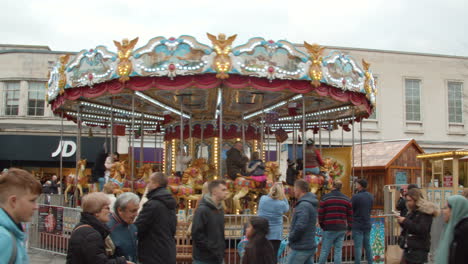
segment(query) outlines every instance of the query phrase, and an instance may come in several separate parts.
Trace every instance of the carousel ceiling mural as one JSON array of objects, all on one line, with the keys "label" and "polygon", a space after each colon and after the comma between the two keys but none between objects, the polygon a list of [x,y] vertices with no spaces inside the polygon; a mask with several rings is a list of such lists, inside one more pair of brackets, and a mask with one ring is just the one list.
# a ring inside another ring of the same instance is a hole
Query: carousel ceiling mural
[{"label": "carousel ceiling mural", "polygon": [[[225,129],[241,124],[267,124],[274,130],[281,128],[288,130],[301,127],[303,114],[308,129],[315,129],[319,126],[334,127],[367,117],[371,114],[376,104],[376,84],[368,62],[357,62],[351,57],[336,51],[326,52],[324,48],[316,44],[296,45],[284,40],[276,41],[255,37],[243,44],[236,43],[236,36],[214,35],[208,34],[211,44],[200,43],[193,37],[184,35],[177,38],[155,37],[139,48],[138,39],[115,41],[114,52],[103,46],[80,52],[74,56],[62,56],[50,73],[47,89],[47,100],[55,113],[75,121],[79,118],[86,124],[92,126],[109,126],[111,117],[115,123],[129,125],[133,118],[136,126],[155,127],[162,124],[169,131],[175,131],[182,117],[200,128],[211,126],[217,128],[221,114]],[[267,115],[273,116],[273,121],[268,122]]]}]

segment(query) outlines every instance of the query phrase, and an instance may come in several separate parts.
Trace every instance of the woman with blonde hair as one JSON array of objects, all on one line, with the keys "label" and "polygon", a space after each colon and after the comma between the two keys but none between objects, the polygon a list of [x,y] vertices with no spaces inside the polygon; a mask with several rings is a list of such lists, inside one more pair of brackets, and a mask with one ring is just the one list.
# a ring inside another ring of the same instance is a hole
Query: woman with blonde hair
[{"label": "woman with blonde hair", "polygon": [[275,256],[277,256],[278,250],[281,243],[282,238],[283,234],[283,216],[289,209],[289,205],[284,192],[284,188],[281,182],[277,182],[272,187],[269,194],[261,197],[258,208],[258,216],[262,217],[268,220],[270,232],[268,233],[267,238],[272,243],[274,250]]},{"label": "woman with blonde hair", "polygon": [[408,213],[406,217],[399,216],[397,219],[402,229],[401,235],[399,241],[400,247],[404,250],[401,263],[408,264],[427,263],[427,258],[430,248],[430,244],[431,238],[430,234],[433,218],[439,214],[439,210],[437,205],[422,198],[422,195],[420,189],[414,188],[409,190],[406,195],[406,204],[408,209]]}]

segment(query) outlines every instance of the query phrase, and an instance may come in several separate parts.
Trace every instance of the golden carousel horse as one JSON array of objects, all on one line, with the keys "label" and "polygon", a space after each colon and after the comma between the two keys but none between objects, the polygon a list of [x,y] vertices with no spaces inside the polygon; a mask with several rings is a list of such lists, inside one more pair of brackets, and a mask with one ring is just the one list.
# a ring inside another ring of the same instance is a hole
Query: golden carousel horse
[{"label": "golden carousel horse", "polygon": [[[302,175],[302,171],[300,171],[296,179],[302,179],[308,183],[310,187],[310,191],[318,196],[317,198],[320,199],[321,196],[331,191],[333,183],[333,180],[327,174],[327,172],[323,172],[319,175],[312,174],[308,173],[304,176]],[[288,185],[284,185],[285,194],[288,200],[294,199],[294,186]]]},{"label": "golden carousel horse", "polygon": [[134,187],[137,194],[143,195],[144,193],[150,177],[153,172],[152,170],[152,166],[149,164],[144,164],[143,166],[138,169],[138,179],[134,181]]},{"label": "golden carousel horse", "polygon": [[65,198],[65,202],[68,202],[68,195],[67,195],[70,191],[72,187],[76,187],[78,189],[79,193],[79,197],[81,197],[84,195],[83,190],[83,188],[88,188],[88,178],[85,173],[87,161],[88,160],[84,159],[78,162],[77,166],[78,176],[73,175],[75,174],[70,174],[67,178],[66,183],[67,181],[67,187],[64,193]]},{"label": "golden carousel horse", "polygon": [[119,194],[125,192],[127,192],[131,190],[131,188],[125,187],[125,183],[126,179],[125,177],[127,170],[127,161],[121,161],[117,162],[114,162],[110,170],[110,175],[109,182],[113,183],[116,188],[114,189],[114,193]]},{"label": "golden carousel horse", "polygon": [[259,194],[263,194],[269,191],[273,184],[278,178],[280,176],[278,163],[269,161],[265,165],[265,171],[266,181],[264,185],[260,185],[255,181],[248,178],[250,177],[240,175],[234,180],[236,181],[228,180],[227,182],[229,189],[235,194],[233,197],[233,213],[241,212],[242,208],[240,200],[245,197],[249,194],[253,194],[254,201],[258,196]]}]

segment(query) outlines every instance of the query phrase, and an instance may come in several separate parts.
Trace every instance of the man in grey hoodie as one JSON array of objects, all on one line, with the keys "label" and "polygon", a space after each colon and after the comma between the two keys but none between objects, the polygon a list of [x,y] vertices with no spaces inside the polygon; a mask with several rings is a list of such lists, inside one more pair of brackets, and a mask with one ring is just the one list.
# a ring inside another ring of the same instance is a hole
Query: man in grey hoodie
[{"label": "man in grey hoodie", "polygon": [[316,249],[315,237],[316,233],[316,225],[318,201],[315,194],[311,193],[309,184],[303,180],[297,180],[294,185],[294,195],[298,200],[293,213],[289,236],[289,245],[291,249],[290,255],[288,261],[289,264],[312,264]]}]

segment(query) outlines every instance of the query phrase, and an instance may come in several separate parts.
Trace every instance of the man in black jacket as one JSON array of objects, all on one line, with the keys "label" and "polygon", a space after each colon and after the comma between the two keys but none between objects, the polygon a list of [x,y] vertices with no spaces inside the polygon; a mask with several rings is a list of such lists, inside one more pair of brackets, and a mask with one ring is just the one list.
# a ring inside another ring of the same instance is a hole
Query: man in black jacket
[{"label": "man in black jacket", "polygon": [[354,243],[355,264],[361,263],[362,246],[365,251],[367,261],[368,264],[372,264],[373,259],[372,250],[370,243],[371,219],[371,213],[374,197],[366,190],[367,186],[367,181],[364,179],[358,179],[356,182],[357,193],[351,199],[353,214],[352,236]]},{"label": "man in black jacket", "polygon": [[243,153],[243,145],[241,142],[237,141],[231,149],[227,151],[226,156],[226,167],[228,176],[233,180],[235,180],[237,176],[237,174],[245,174],[245,168],[248,161],[248,159]]},{"label": "man in black jacket", "polygon": [[222,201],[226,199],[228,193],[226,183],[222,180],[213,180],[208,186],[209,194],[204,195],[194,215],[192,226],[193,250],[193,264],[223,264],[225,247],[224,226],[224,211],[222,205]]},{"label": "man in black jacket", "polygon": [[138,230],[138,254],[139,262],[144,264],[148,263],[155,264],[176,264],[176,250],[175,235],[177,222],[176,211],[176,201],[166,188],[168,182],[167,177],[163,174],[158,172],[151,175],[148,185],[148,192],[147,196],[148,200],[144,205],[135,223]]}]

